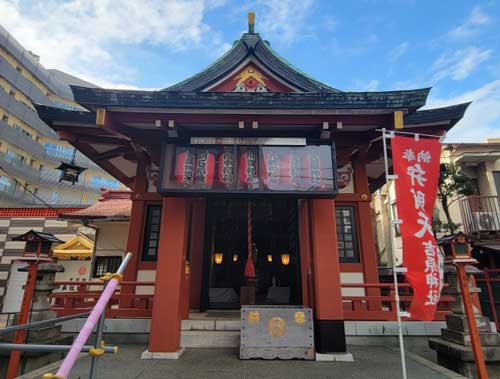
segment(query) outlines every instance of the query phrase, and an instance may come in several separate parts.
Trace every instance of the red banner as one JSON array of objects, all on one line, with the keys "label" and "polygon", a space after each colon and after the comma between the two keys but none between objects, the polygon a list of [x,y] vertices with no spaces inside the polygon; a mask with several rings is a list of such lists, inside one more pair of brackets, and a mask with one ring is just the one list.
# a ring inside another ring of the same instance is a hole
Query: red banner
[{"label": "red banner", "polygon": [[439,299],[441,288],[440,255],[432,228],[432,218],[439,178],[440,157],[441,145],[437,138],[420,138],[395,136],[392,141],[392,152],[394,172],[397,176],[395,183],[398,217],[402,222],[400,226],[403,250],[403,264],[407,269],[406,276],[412,287],[414,294],[410,309],[412,319],[433,321]]}]

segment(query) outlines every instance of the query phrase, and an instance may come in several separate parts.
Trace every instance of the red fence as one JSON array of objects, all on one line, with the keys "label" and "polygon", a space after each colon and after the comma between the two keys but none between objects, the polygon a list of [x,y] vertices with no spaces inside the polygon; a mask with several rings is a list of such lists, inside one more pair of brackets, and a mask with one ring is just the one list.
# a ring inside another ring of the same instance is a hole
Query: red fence
[{"label": "red fence", "polygon": [[[389,283],[364,284],[349,284],[343,283],[344,292],[353,292],[343,296],[342,300],[345,320],[367,320],[390,321],[396,320],[396,310],[394,285]],[[50,295],[53,304],[52,309],[57,312],[58,316],[64,316],[89,311],[96,303],[102,291],[103,282],[81,282],[70,281],[55,283],[61,286],[70,285],[77,287],[77,291],[69,292],[55,292]],[[130,286],[138,288],[145,288],[154,287],[154,282],[135,282],[122,282],[119,290],[113,295],[106,313],[107,317],[124,318],[146,318],[151,317],[154,295],[148,294],[125,293],[120,289]],[[402,310],[408,310],[412,297],[410,291],[410,284],[403,283],[398,285]],[[454,297],[445,295],[441,297],[435,320],[444,320],[444,316],[450,312],[449,303],[454,301]],[[118,305],[126,303],[128,307]],[[119,301],[130,299],[132,301]]]},{"label": "red fence", "polygon": [[[96,303],[102,292],[103,286],[103,282],[91,282],[61,281],[55,285],[64,286],[72,286],[76,287],[76,291],[62,292],[54,292],[49,296],[52,300],[52,309],[60,316],[65,316],[90,311]],[[154,287],[155,283],[151,282],[123,281],[109,302],[106,312],[106,317],[125,318],[150,318],[152,313],[153,298],[153,294],[137,294],[133,291],[124,293],[122,289],[126,287],[136,287],[143,288]],[[122,304],[127,302],[128,307],[119,307],[120,300],[132,299],[132,301],[122,301]]]},{"label": "red fence", "polygon": [[[341,285],[343,289],[355,289],[355,291],[361,293],[376,292],[375,296],[372,294],[366,295],[356,294],[352,296],[342,296],[344,316],[344,320],[365,320],[392,321],[397,320],[397,309],[395,299],[395,291],[394,284],[390,283],[362,284],[344,283]],[[398,287],[400,298],[400,307],[402,311],[408,311],[412,298],[410,283],[399,283]],[[438,307],[436,314],[435,319],[440,321],[445,319],[445,315],[450,312],[450,303],[456,300],[453,296],[442,295]]]},{"label": "red fence", "polygon": [[482,311],[485,316],[489,317],[491,321],[495,322],[498,331],[500,331],[500,324],[499,320],[500,312],[500,269],[483,269],[484,275],[477,275],[475,279],[478,286],[481,290],[479,297]]}]

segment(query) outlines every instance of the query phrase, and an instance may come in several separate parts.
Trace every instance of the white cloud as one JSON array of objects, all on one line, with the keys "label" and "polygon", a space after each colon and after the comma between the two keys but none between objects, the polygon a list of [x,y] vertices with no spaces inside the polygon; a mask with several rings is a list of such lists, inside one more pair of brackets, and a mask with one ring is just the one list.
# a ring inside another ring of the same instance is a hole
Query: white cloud
[{"label": "white cloud", "polygon": [[491,56],[492,50],[490,49],[481,49],[474,46],[470,46],[463,49],[459,49],[451,53],[444,53],[434,62],[433,67],[434,75],[433,80],[437,81],[449,77],[454,80],[461,80],[467,78],[481,63],[485,61]]},{"label": "white cloud", "polygon": [[403,42],[390,51],[389,55],[389,59],[394,62],[398,61],[407,51],[409,46],[409,42]]},{"label": "white cloud", "polygon": [[119,0],[73,0],[65,1],[53,0],[26,2],[0,0],[0,11],[3,26],[26,48],[40,55],[42,64],[49,68],[57,68],[100,85],[107,84],[118,86],[123,82],[128,83],[133,82],[134,70],[126,63],[115,57],[115,52],[123,45],[136,45],[140,44],[163,45],[175,50],[200,45],[210,28],[203,21],[205,9],[223,5],[225,0]]},{"label": "white cloud", "polygon": [[468,18],[464,23],[460,25],[448,32],[447,36],[452,39],[459,40],[467,39],[474,36],[480,32],[481,27],[491,22],[490,17],[482,11],[480,7],[475,7]]},{"label": "white cloud", "polygon": [[479,88],[454,97],[446,98],[436,98],[431,96],[425,108],[434,108],[448,106],[466,102],[472,101],[464,117],[449,133],[445,142],[482,142],[487,138],[491,138],[500,137],[500,79],[488,83]]},{"label": "white cloud", "polygon": [[364,92],[377,91],[379,87],[379,83],[380,84],[378,80],[371,80],[367,81],[355,80],[354,84],[354,88],[353,91],[360,91]]},{"label": "white cloud", "polygon": [[284,44],[291,44],[303,30],[305,26],[305,22],[311,11],[313,6],[313,0],[259,0],[257,3],[256,31],[261,33],[264,36],[273,36],[273,40],[277,41]]}]

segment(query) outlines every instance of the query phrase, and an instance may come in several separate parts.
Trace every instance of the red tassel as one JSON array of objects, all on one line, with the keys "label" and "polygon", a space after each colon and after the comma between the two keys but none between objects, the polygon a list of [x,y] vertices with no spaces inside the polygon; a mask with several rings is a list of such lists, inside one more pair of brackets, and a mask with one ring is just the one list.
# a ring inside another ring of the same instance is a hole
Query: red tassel
[{"label": "red tassel", "polygon": [[247,224],[247,242],[248,254],[244,274],[246,278],[254,278],[255,276],[255,270],[252,257],[252,234],[251,211],[251,204],[249,199],[248,203]]},{"label": "red tassel", "polygon": [[247,260],[245,267],[245,271],[244,274],[246,278],[254,278],[255,276],[255,270],[253,262],[251,255],[250,255]]}]

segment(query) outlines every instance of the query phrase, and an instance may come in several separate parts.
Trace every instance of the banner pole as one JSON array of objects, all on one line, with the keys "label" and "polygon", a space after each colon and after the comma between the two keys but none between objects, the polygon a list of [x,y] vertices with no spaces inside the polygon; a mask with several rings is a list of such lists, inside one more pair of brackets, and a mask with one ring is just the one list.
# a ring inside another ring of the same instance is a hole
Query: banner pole
[{"label": "banner pole", "polygon": [[403,379],[407,379],[406,363],[403,336],[402,322],[401,318],[400,301],[398,286],[398,282],[396,270],[396,261],[394,245],[394,238],[395,240],[393,220],[391,212],[391,199],[389,183],[389,169],[386,136],[386,129],[382,128],[384,159],[385,170],[386,174],[387,202],[387,210],[389,221],[389,227],[391,242],[391,252],[393,264],[393,276],[395,292],[395,300],[397,316],[398,326],[399,342],[401,361]]}]

